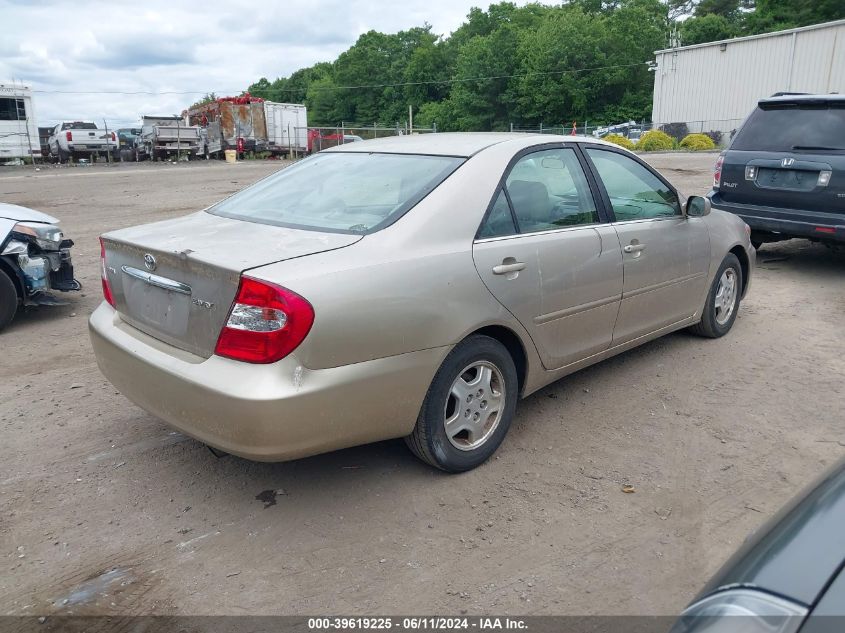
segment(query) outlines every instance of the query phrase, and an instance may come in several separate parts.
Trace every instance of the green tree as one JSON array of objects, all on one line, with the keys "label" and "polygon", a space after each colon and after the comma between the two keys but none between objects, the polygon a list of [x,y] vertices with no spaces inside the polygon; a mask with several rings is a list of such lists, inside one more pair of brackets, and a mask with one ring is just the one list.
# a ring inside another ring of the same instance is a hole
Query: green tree
[{"label": "green tree", "polygon": [[739,32],[737,24],[733,23],[723,16],[715,14],[707,14],[700,17],[693,17],[682,22],[680,28],[681,42],[684,46],[726,39],[736,36]]},{"label": "green tree", "polygon": [[845,18],[845,3],[841,0],[814,0],[810,1],[788,0],[757,0],[754,4],[754,10],[744,16],[744,30],[746,34],[755,34],[790,28],[798,27]]}]

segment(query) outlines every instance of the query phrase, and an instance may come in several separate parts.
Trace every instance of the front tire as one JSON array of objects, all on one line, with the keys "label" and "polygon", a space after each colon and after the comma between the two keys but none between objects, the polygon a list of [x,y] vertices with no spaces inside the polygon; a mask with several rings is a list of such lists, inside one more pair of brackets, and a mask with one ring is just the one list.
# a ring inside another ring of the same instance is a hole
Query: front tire
[{"label": "front tire", "polygon": [[438,370],[427,393],[414,429],[405,439],[408,446],[422,461],[447,472],[463,472],[476,467],[488,459],[497,449],[507,433],[515,412],[519,387],[515,365],[507,349],[495,339],[480,335],[473,335],[460,343],[450,352]]},{"label": "front tire", "polygon": [[736,320],[740,304],[743,285],[742,269],[739,260],[733,253],[729,253],[723,261],[715,277],[707,298],[701,321],[689,329],[694,333],[709,338],[718,338],[728,333]]},{"label": "front tire", "polygon": [[4,271],[0,270],[0,332],[12,321],[17,309],[19,301],[15,285],[9,277]]}]

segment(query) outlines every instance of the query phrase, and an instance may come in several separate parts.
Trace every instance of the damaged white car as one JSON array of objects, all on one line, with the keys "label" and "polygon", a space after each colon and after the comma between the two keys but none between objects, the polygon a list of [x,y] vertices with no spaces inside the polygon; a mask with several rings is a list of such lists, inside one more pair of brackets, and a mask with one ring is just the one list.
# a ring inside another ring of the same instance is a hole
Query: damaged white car
[{"label": "damaged white car", "polygon": [[70,252],[73,241],[64,237],[57,219],[43,213],[16,205],[0,203],[0,331],[9,324],[20,306],[51,305],[62,305],[66,303],[50,291],[66,292],[79,290],[82,284],[74,278]]}]

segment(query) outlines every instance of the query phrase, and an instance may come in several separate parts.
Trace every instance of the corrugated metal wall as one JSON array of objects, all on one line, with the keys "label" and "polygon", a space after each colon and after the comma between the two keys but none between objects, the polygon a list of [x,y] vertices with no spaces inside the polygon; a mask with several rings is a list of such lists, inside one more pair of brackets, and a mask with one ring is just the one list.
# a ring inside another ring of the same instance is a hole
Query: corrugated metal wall
[{"label": "corrugated metal wall", "polygon": [[845,92],[845,19],[823,25],[746,38],[657,52],[653,104],[653,120],[657,125],[684,121],[693,132],[715,130],[727,133],[738,127],[759,99],[780,91],[820,93]]}]

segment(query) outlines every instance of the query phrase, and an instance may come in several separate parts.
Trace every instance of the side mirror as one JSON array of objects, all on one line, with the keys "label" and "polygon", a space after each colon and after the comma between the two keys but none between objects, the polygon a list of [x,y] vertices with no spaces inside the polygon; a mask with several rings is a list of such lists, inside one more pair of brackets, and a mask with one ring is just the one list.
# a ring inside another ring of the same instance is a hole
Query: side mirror
[{"label": "side mirror", "polygon": [[711,202],[709,198],[698,196],[691,196],[687,199],[686,208],[686,215],[689,217],[703,217],[709,215],[711,210]]}]

